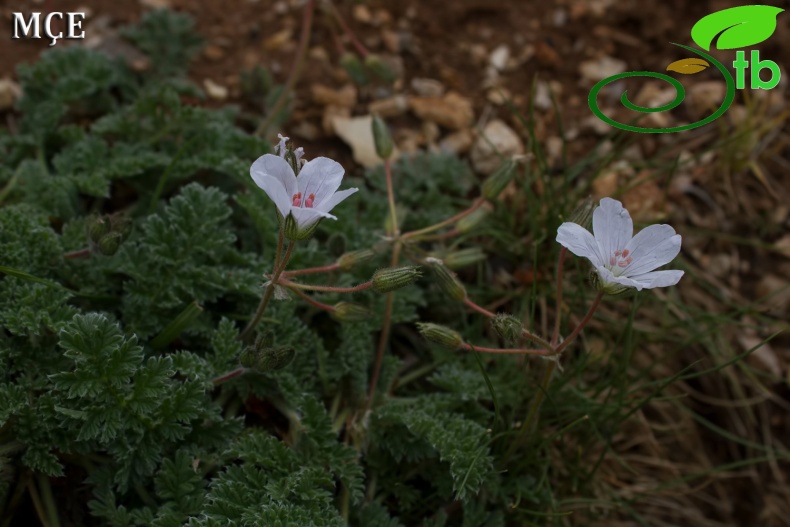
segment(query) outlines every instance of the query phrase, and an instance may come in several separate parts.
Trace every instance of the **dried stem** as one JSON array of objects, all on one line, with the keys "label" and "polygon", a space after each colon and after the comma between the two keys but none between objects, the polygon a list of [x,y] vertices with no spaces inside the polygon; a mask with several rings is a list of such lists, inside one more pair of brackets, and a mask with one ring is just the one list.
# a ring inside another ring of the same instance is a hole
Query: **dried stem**
[{"label": "dried stem", "polygon": [[308,290],[322,292],[348,293],[352,293],[366,290],[372,287],[373,283],[374,282],[370,281],[351,287],[340,287],[326,286],[307,284],[296,283],[286,279],[281,279],[280,283],[287,286],[292,289]]},{"label": "dried stem", "polygon": [[479,352],[488,353],[511,354],[527,354],[544,356],[548,356],[552,355],[552,352],[548,350],[534,349],[510,348],[490,348],[478,346],[473,346],[466,343],[462,343],[461,348],[469,351],[474,350]]},{"label": "dried stem", "polygon": [[331,1],[327,3],[332,14],[352,44],[364,60],[370,53],[364,45],[358,39],[344,19],[334,4]]},{"label": "dried stem", "polygon": [[404,233],[400,238],[404,240],[412,238],[435,231],[452,224],[467,216],[479,208],[485,203],[485,199],[481,197],[476,200],[469,208],[445,220],[433,225],[417,230]]}]

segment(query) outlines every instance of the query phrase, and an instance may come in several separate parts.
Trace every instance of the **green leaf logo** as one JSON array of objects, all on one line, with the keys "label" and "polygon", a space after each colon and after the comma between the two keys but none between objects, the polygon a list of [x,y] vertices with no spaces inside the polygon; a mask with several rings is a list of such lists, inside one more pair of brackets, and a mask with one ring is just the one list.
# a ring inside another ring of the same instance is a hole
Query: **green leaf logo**
[{"label": "green leaf logo", "polygon": [[759,5],[746,5],[727,9],[713,13],[702,18],[694,25],[691,31],[691,36],[696,44],[708,52],[714,39],[719,36],[715,46],[719,49],[730,49],[748,47],[762,42],[770,37],[776,29],[776,17],[783,9],[771,6]]}]

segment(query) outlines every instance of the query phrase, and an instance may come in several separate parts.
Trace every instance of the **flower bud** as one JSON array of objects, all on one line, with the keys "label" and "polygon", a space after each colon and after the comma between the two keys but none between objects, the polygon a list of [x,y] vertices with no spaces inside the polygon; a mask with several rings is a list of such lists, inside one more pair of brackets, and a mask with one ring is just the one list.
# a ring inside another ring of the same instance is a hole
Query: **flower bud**
[{"label": "flower bud", "polygon": [[342,255],[337,259],[336,263],[343,271],[349,271],[355,267],[369,260],[375,256],[374,250],[366,249],[359,250],[348,252]]},{"label": "flower bud", "polygon": [[588,230],[591,230],[592,224],[592,218],[593,212],[596,207],[591,197],[589,195],[571,214],[568,221],[575,223]]},{"label": "flower bud", "polygon": [[98,244],[102,237],[110,232],[111,228],[110,221],[106,218],[98,216],[92,219],[88,227],[88,231],[89,239],[94,243]]},{"label": "flower bud", "polygon": [[421,275],[420,268],[415,266],[406,266],[398,268],[389,268],[381,269],[375,272],[372,278],[372,289],[377,292],[382,293],[386,293],[401,288],[410,284],[417,280]]},{"label": "flower bud", "polygon": [[112,230],[120,234],[122,242],[126,240],[131,233],[133,228],[133,223],[131,219],[127,217],[123,216],[118,216],[112,219]]},{"label": "flower bud", "polygon": [[511,159],[502,163],[496,171],[485,180],[482,185],[482,193],[485,198],[489,200],[495,200],[498,196],[513,179],[515,172],[516,162]]},{"label": "flower bud", "polygon": [[285,238],[295,241],[305,240],[311,237],[321,221],[321,219],[319,219],[312,224],[306,227],[300,227],[298,223],[291,213],[284,220],[283,230]]},{"label": "flower bud", "polygon": [[596,290],[612,296],[619,296],[627,293],[637,291],[633,288],[619,284],[610,282],[608,283],[600,278],[597,270],[593,269],[590,272],[589,278],[591,283]]},{"label": "flower bud", "polygon": [[269,371],[282,369],[292,362],[295,356],[295,350],[291,347],[278,347],[276,348],[267,348],[263,349],[259,356],[256,364],[254,368],[260,371]]},{"label": "flower bud", "polygon": [[515,317],[511,315],[501,313],[503,314],[497,314],[492,320],[491,324],[493,328],[505,341],[509,345],[514,345],[519,341],[524,330],[522,323]]},{"label": "flower bud", "polygon": [[463,343],[463,339],[458,333],[444,326],[431,323],[417,323],[418,330],[425,339],[433,343],[451,350],[457,350]]},{"label": "flower bud", "polygon": [[378,115],[373,115],[372,120],[372,130],[376,152],[379,158],[386,160],[392,155],[393,149],[393,141],[389,130],[385,122]]},{"label": "flower bud", "polygon": [[458,280],[457,276],[444,265],[441,260],[429,256],[425,261],[429,266],[433,274],[440,289],[452,298],[459,301],[463,301],[467,296],[466,291],[462,283]]},{"label": "flower bud", "polygon": [[379,56],[371,53],[366,56],[364,60],[364,65],[371,74],[385,83],[392,84],[397,78],[391,67]]},{"label": "flower bud", "polygon": [[448,254],[442,259],[445,266],[451,269],[458,269],[486,260],[486,255],[479,247],[474,247],[452,252]]},{"label": "flower bud", "polygon": [[351,302],[341,301],[334,305],[335,310],[332,313],[333,318],[341,322],[358,322],[366,320],[371,316],[370,310],[364,306]]},{"label": "flower bud", "polygon": [[339,60],[340,65],[343,67],[353,82],[359,85],[366,85],[369,81],[364,67],[356,54],[347,51],[346,53],[342,54]]},{"label": "flower bud", "polygon": [[468,232],[477,226],[489,215],[491,209],[489,204],[485,204],[474,211],[473,212],[459,220],[456,224],[456,229],[462,233]]},{"label": "flower bud", "polygon": [[248,368],[252,368],[256,365],[258,357],[258,353],[254,346],[246,346],[242,351],[239,357],[239,362],[243,367]]},{"label": "flower bud", "polygon": [[98,247],[100,252],[105,255],[112,255],[117,252],[123,240],[121,233],[115,232],[110,232],[101,238],[98,243]]}]

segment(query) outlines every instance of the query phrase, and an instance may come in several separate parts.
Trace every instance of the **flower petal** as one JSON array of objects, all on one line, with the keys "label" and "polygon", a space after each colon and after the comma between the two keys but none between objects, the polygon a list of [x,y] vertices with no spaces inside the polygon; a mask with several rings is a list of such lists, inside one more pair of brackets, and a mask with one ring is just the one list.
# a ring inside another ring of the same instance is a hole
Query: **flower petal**
[{"label": "flower petal", "polygon": [[588,258],[593,264],[597,266],[604,263],[601,258],[598,244],[591,233],[576,223],[566,222],[559,227],[556,239],[556,241],[578,256]]},{"label": "flower petal", "polygon": [[328,218],[336,220],[335,216],[313,208],[306,208],[294,207],[290,211],[300,229],[304,229],[308,228],[321,218]]},{"label": "flower petal", "polygon": [[666,287],[676,285],[684,273],[684,271],[678,270],[665,270],[663,271],[655,271],[629,277],[633,280],[641,283],[644,288],[649,289],[659,287]]},{"label": "flower petal", "polygon": [[600,206],[596,208],[593,214],[593,230],[595,238],[600,248],[602,263],[606,262],[614,255],[615,251],[623,250],[631,239],[633,234],[633,224],[628,211],[624,209],[621,202],[610,198],[603,198],[600,202]]},{"label": "flower petal", "polygon": [[287,216],[292,207],[291,206],[292,200],[279,180],[272,176],[258,174],[257,177],[254,177],[256,184],[265,191],[268,196],[275,204],[278,210],[283,217]]},{"label": "flower petal", "polygon": [[315,207],[324,212],[329,212],[337,205],[351,195],[358,191],[358,188],[352,188],[336,192],[322,203],[320,203]]},{"label": "flower petal", "polygon": [[319,157],[305,163],[299,173],[297,179],[299,191],[306,197],[311,193],[315,195],[314,200],[314,207],[320,205],[323,201],[327,199],[337,190],[341,183],[344,173],[343,167],[335,161],[325,157]]},{"label": "flower petal", "polygon": [[640,291],[645,287],[645,284],[632,278],[623,275],[619,276],[615,276],[608,268],[602,265],[597,265],[596,269],[600,278],[604,284],[618,284],[627,287],[634,288]]},{"label": "flower petal", "polygon": [[250,174],[257,184],[262,188],[259,178],[265,176],[271,176],[280,182],[289,198],[298,192],[298,185],[292,168],[284,159],[278,156],[270,154],[265,154],[257,159],[250,167]]},{"label": "flower petal", "polygon": [[670,225],[660,224],[649,226],[642,230],[624,247],[630,251],[629,257],[633,258],[633,262],[624,269],[623,274],[630,276],[644,274],[670,262],[680,253],[681,236],[676,234],[674,229]]}]

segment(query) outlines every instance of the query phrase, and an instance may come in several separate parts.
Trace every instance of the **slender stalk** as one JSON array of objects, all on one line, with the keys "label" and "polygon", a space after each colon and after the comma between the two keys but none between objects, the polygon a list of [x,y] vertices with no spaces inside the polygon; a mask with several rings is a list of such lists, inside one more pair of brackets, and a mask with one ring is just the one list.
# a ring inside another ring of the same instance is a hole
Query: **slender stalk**
[{"label": "slender stalk", "polygon": [[344,32],[363,59],[371,53],[367,49],[359,40],[345,21],[338,10],[333,3],[330,1],[325,4],[327,4],[332,14]]},{"label": "slender stalk", "polygon": [[317,308],[330,312],[336,311],[335,307],[319,302],[303,292],[298,288],[293,287],[290,282],[283,280],[281,283],[307,302]]},{"label": "slender stalk", "polygon": [[599,292],[595,298],[586,315],[573,331],[555,350],[555,354],[559,355],[580,333],[589,322],[600,303],[604,294],[603,292]]},{"label": "slender stalk", "polygon": [[299,77],[307,55],[311,32],[316,0],[308,0],[304,9],[300,39],[291,71],[284,87],[266,118],[257,129],[255,133],[260,136],[266,134],[270,125],[284,106],[290,93],[292,92]]},{"label": "slender stalk", "polygon": [[[370,385],[367,404],[366,405],[366,413],[372,406],[381,370],[385,350],[388,342],[391,325],[391,320],[394,302],[394,292],[388,292],[386,300],[383,323],[377,350],[376,359]],[[397,267],[400,257],[401,243],[396,241],[392,254],[391,263],[391,267]]]},{"label": "slender stalk", "polygon": [[427,234],[452,224],[467,216],[476,210],[485,203],[485,198],[478,198],[469,208],[451,217],[436,224],[417,230],[408,232],[403,234],[402,239],[408,239],[425,234]]},{"label": "slender stalk", "polygon": [[[539,336],[532,333],[524,329],[521,336],[526,339],[541,345],[547,350],[553,349],[549,342]],[[475,311],[484,315],[490,318],[494,318],[496,316],[492,311],[487,310],[470,299],[466,298],[463,303]],[[475,347],[476,350],[481,348]],[[549,353],[551,356],[553,353]]]},{"label": "slender stalk", "polygon": [[494,318],[496,315],[492,312],[487,310],[473,301],[466,297],[463,301],[465,305],[489,318]]},{"label": "slender stalk", "polygon": [[439,234],[427,235],[420,236],[418,240],[425,241],[439,241],[449,239],[459,235],[461,233],[456,227],[450,230]]},{"label": "slender stalk", "polygon": [[17,183],[19,179],[19,168],[17,168],[12,177],[5,186],[0,192],[0,205],[3,202],[13,189]]},{"label": "slender stalk", "polygon": [[392,229],[392,233],[395,238],[399,237],[400,233],[398,224],[396,207],[393,187],[391,165],[390,158],[384,160],[384,166],[387,189],[391,225]]},{"label": "slender stalk", "polygon": [[280,283],[292,289],[308,290],[322,292],[351,293],[362,291],[371,288],[374,282],[370,281],[351,287],[340,287],[326,286],[307,284],[296,283],[286,279],[281,279]]},{"label": "slender stalk", "polygon": [[275,257],[275,270],[271,280],[252,319],[248,324],[240,335],[240,339],[244,340],[254,329],[260,320],[273,294],[281,274],[290,259],[295,243],[294,241],[290,241],[283,257],[277,264],[279,256],[282,251],[284,236],[282,229],[278,241],[277,253]]},{"label": "slender stalk", "polygon": [[248,370],[244,367],[240,367],[236,369],[226,373],[213,379],[212,382],[215,387],[226,382],[242,375]]},{"label": "slender stalk", "polygon": [[27,483],[28,491],[29,494],[37,515],[41,523],[45,527],[52,527],[48,520],[48,518],[38,491],[32,478],[30,478]]},{"label": "slender stalk", "polygon": [[511,348],[493,348],[483,347],[475,345],[473,349],[471,345],[463,343],[460,348],[471,351],[474,349],[479,352],[489,353],[512,354],[527,354],[545,356],[551,356],[553,353],[549,350],[533,349]]},{"label": "slender stalk", "polygon": [[61,525],[58,511],[52,491],[48,476],[41,473],[37,474],[38,486],[41,492],[41,498],[45,509],[48,516],[51,527],[60,527]]},{"label": "slender stalk", "polygon": [[340,269],[339,265],[336,263],[330,265],[319,267],[307,268],[289,271],[284,271],[282,275],[284,279],[287,278],[304,275],[310,274],[314,274],[326,272],[330,272]]},{"label": "slender stalk", "polygon": [[91,254],[91,249],[88,247],[82,249],[68,252],[63,255],[64,259],[75,259],[90,256]]},{"label": "slender stalk", "polygon": [[551,341],[552,348],[556,347],[559,337],[561,322],[562,299],[563,285],[563,277],[564,261],[568,250],[563,246],[560,251],[558,259],[557,284],[555,317],[555,323],[554,330]]}]

